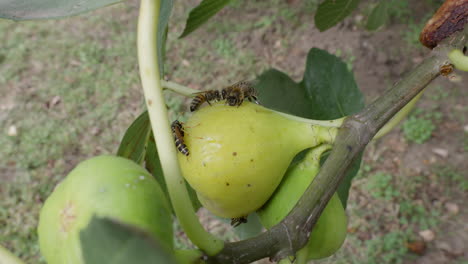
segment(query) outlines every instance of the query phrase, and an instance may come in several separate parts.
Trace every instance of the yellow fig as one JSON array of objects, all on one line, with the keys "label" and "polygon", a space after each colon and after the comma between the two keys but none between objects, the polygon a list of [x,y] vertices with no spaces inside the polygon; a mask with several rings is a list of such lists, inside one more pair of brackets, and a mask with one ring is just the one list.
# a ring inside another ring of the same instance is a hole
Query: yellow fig
[{"label": "yellow fig", "polygon": [[261,207],[269,198],[279,184],[290,163],[295,155],[302,150],[326,142],[332,141],[336,133],[336,128],[323,126],[289,118],[282,114],[252,103],[245,102],[239,107],[226,105],[223,101],[202,108],[196,111],[184,125],[185,136],[184,141],[190,153],[187,157],[181,153],[177,154],[184,177],[196,192],[201,203],[214,214],[221,217],[232,218],[245,216]]},{"label": "yellow fig", "polygon": [[[302,161],[294,165],[289,168],[280,185],[270,199],[257,213],[262,224],[268,229],[277,224],[288,215],[302,195],[319,171],[321,154],[331,147],[328,145],[322,145],[310,151]],[[347,228],[347,218],[343,207],[337,194],[335,193],[325,208],[318,220],[313,229],[308,243],[302,251],[306,251],[306,259],[319,259],[327,257],[336,252],[341,246],[346,238]]]}]

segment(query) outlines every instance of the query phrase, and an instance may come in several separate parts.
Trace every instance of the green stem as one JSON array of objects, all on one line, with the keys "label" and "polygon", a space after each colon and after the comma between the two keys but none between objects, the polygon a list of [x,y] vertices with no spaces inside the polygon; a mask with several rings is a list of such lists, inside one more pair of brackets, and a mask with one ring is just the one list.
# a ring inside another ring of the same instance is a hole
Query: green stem
[{"label": "green stem", "polygon": [[389,121],[382,127],[374,137],[373,140],[377,140],[385,135],[389,132],[405,118],[406,118],[409,113],[411,112],[415,105],[422,95],[424,91],[424,89],[405,106]]},{"label": "green stem", "polygon": [[465,56],[461,50],[459,49],[453,49],[448,53],[448,57],[453,65],[459,70],[464,71],[468,71],[468,56]]},{"label": "green stem", "polygon": [[192,97],[194,93],[200,92],[199,90],[193,89],[174,82],[167,81],[161,80],[161,83],[164,88],[164,89],[168,89],[173,91],[174,92],[188,97]]},{"label": "green stem", "polygon": [[224,243],[206,231],[199,222],[191,202],[179,167],[176,149],[170,127],[164,100],[159,72],[157,48],[157,29],[160,6],[160,0],[142,0],[141,3],[138,24],[138,55],[141,79],[146,103],[159,156],[170,198],[176,215],[179,220],[182,227],[187,235],[193,243],[209,255],[213,255],[222,250]]},{"label": "green stem", "polygon": [[24,262],[18,258],[6,249],[0,245],[0,263],[3,264],[24,264]]},{"label": "green stem", "polygon": [[297,250],[296,257],[296,264],[306,264],[308,259],[307,259],[309,252],[309,248],[310,247],[306,246],[298,251]]}]

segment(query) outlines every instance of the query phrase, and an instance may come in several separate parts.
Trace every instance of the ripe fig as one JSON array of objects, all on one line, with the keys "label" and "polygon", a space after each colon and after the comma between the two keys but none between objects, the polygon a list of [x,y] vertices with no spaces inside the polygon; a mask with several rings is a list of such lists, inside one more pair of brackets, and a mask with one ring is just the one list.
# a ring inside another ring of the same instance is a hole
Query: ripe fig
[{"label": "ripe fig", "polygon": [[[286,173],[280,185],[270,199],[257,213],[262,224],[268,229],[277,224],[290,212],[319,171],[321,154],[331,146],[327,145],[322,145],[310,151],[302,161],[290,167]],[[307,250],[307,259],[320,259],[330,256],[340,248],[346,238],[347,226],[347,218],[340,200],[337,194],[335,193],[323,211],[312,231],[309,241],[303,250]]]},{"label": "ripe fig", "polygon": [[189,156],[178,154],[180,164],[184,177],[196,192],[201,203],[214,214],[221,217],[234,218],[245,216],[261,207],[276,189],[294,156],[302,150],[326,142],[332,141],[336,133],[336,128],[321,126],[288,118],[283,115],[255,104],[245,101],[238,107],[229,106],[221,102],[204,107],[194,113],[184,125],[185,135],[184,140],[187,147],[190,152]]},{"label": "ripe fig", "polygon": [[173,233],[172,228],[172,217],[168,202],[155,178],[139,165],[127,159],[113,156],[98,156],[82,162],[68,174],[66,178],[57,186],[45,202],[40,214],[38,230],[40,250],[49,264],[79,264],[84,263],[82,255],[79,235],[81,230],[85,228],[93,215],[112,218],[119,221],[139,228],[152,235],[168,248],[172,248]]}]

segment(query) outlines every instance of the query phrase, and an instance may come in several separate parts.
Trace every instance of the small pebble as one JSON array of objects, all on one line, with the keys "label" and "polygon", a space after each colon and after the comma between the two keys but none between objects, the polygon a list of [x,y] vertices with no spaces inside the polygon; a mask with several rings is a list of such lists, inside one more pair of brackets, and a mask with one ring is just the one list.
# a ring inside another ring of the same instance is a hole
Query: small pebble
[{"label": "small pebble", "polygon": [[432,151],[434,153],[437,155],[438,155],[443,158],[447,158],[449,154],[448,151],[448,150],[441,148],[433,148]]},{"label": "small pebble", "polygon": [[457,204],[449,202],[447,202],[446,204],[445,202],[445,207],[450,214],[455,215],[459,213],[459,206]]},{"label": "small pebble", "polygon": [[435,234],[432,230],[426,229],[428,230],[423,230],[419,232],[419,234],[423,239],[425,242],[429,242],[434,240],[435,238]]},{"label": "small pebble", "polygon": [[17,136],[18,132],[16,127],[15,125],[11,125],[8,130],[7,134],[12,137]]}]

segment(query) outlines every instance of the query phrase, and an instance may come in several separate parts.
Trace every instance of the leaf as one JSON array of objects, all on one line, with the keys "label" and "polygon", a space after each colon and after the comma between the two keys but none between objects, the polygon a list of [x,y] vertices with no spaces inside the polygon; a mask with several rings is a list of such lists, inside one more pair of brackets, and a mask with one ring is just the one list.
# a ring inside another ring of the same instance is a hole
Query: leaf
[{"label": "leaf", "polygon": [[316,13],[314,18],[316,27],[322,32],[332,27],[341,21],[349,15],[359,4],[360,0],[326,0],[319,5]]},{"label": "leaf", "polygon": [[119,156],[127,158],[132,160],[139,164],[141,164],[145,154],[145,150],[151,129],[151,125],[149,119],[148,112],[146,111],[134,120],[125,133],[121,141],[117,154]]},{"label": "leaf", "polygon": [[362,152],[352,163],[350,167],[342,181],[339,186],[337,190],[340,199],[342,203],[344,208],[346,209],[348,197],[349,195],[349,190],[351,186],[352,180],[357,174],[359,171],[363,154]]},{"label": "leaf", "polygon": [[381,0],[373,9],[367,21],[366,28],[371,31],[377,30],[380,27],[385,24],[388,19],[388,7],[389,1],[387,0]]},{"label": "leaf", "polygon": [[300,83],[296,83],[286,74],[275,69],[270,69],[259,76],[255,85],[255,87],[258,91],[261,104],[267,107],[279,111],[310,118],[313,114],[311,104],[307,98],[307,94],[304,88]]},{"label": "leaf", "polygon": [[274,69],[271,69],[261,74],[255,87],[259,92],[259,98],[262,105],[280,111],[307,118],[326,120],[339,118],[360,111],[364,106],[364,99],[362,94],[356,84],[352,73],[348,70],[346,65],[342,60],[337,57],[317,48],[313,48],[309,52],[306,63],[306,69],[304,74],[304,78],[300,83],[296,83],[284,73]]},{"label": "leaf", "polygon": [[36,19],[57,18],[70,16],[86,12],[120,2],[122,0],[0,0],[0,18],[3,18],[15,20],[27,20]]},{"label": "leaf", "polygon": [[[154,138],[151,132],[150,134],[145,159],[146,169],[153,175],[160,185],[166,196],[170,202],[171,208],[173,212],[172,202],[170,200],[170,199],[162,169],[159,158]],[[185,184],[193,206],[196,212],[202,206],[198,199],[197,195],[195,191],[186,181]]]},{"label": "leaf", "polygon": [[166,45],[168,30],[168,24],[171,13],[173,6],[173,0],[162,0],[160,7],[160,14],[158,24],[158,28],[157,37],[158,41],[157,43],[158,61],[160,72],[160,76],[164,76],[164,65],[166,49]]},{"label": "leaf", "polygon": [[80,232],[80,237],[83,256],[86,264],[99,264],[104,263],[121,264],[125,264],[129,263],[136,264],[161,263],[176,264],[174,256],[170,253],[169,249],[165,248],[148,234],[134,227],[119,223],[116,221],[106,218],[98,218],[93,216],[88,226]]},{"label": "leaf", "polygon": [[258,215],[255,213],[251,213],[247,218],[247,223],[243,223],[233,229],[236,234],[239,238],[241,240],[247,239],[255,236],[261,233],[261,232],[263,228],[262,224],[260,222]]},{"label": "leaf", "polygon": [[[267,107],[280,111],[307,118],[326,120],[335,119],[355,113],[364,108],[364,98],[356,84],[352,72],[349,71],[345,63],[337,57],[317,48],[312,48],[307,57],[303,81],[297,83],[284,73],[274,69],[270,69],[259,76],[256,88],[259,92],[259,98],[261,103]],[[345,208],[351,183],[359,169],[361,157],[355,161],[337,190],[341,200]],[[294,160],[297,162],[303,155],[298,154]]]},{"label": "leaf", "polygon": [[189,16],[187,20],[185,28],[183,32],[179,38],[182,38],[194,31],[207,21],[219,11],[227,4],[231,1],[229,0],[203,0],[199,5],[190,11]]},{"label": "leaf", "polygon": [[309,96],[310,102],[313,106],[314,114],[311,118],[325,120],[338,118],[355,113],[364,108],[364,98],[355,81],[352,72],[349,71],[346,64],[339,58],[323,50],[312,48],[307,57],[306,69],[304,75],[303,84]]}]

